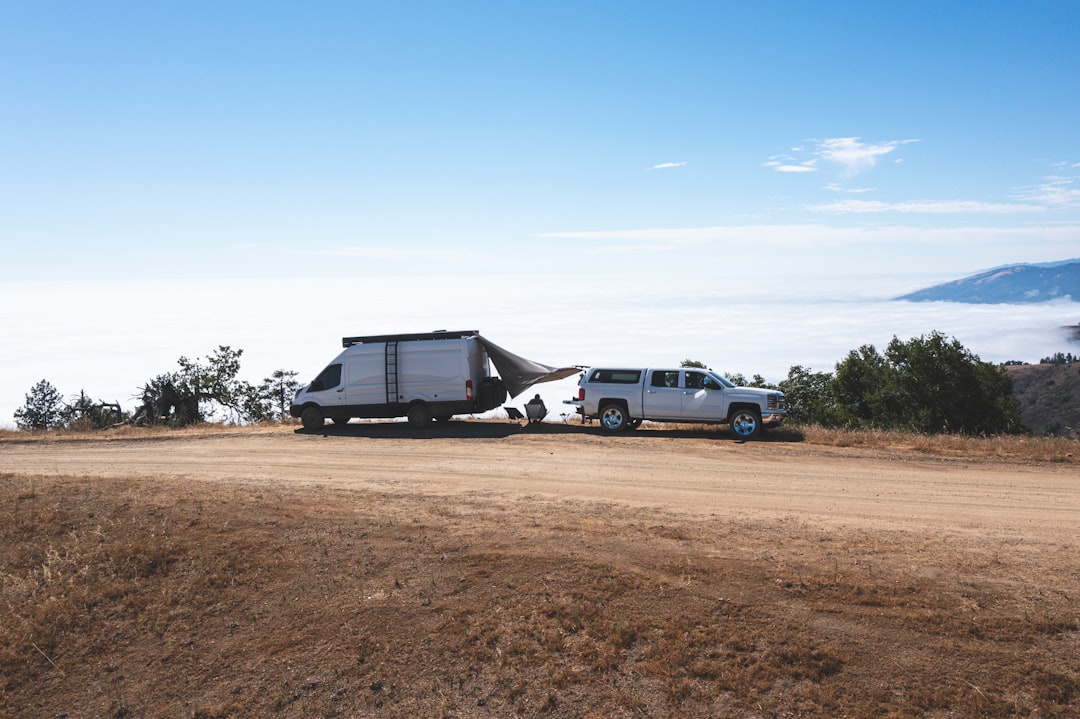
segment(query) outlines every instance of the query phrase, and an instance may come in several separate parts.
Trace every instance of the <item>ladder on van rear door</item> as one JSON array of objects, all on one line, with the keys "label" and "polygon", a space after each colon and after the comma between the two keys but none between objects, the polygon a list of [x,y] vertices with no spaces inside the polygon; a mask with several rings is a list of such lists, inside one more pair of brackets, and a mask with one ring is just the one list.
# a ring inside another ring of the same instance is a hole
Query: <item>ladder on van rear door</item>
[{"label": "ladder on van rear door", "polygon": [[386,392],[386,400],[388,404],[393,404],[398,402],[398,342],[395,340],[388,340],[385,344],[385,370]]}]

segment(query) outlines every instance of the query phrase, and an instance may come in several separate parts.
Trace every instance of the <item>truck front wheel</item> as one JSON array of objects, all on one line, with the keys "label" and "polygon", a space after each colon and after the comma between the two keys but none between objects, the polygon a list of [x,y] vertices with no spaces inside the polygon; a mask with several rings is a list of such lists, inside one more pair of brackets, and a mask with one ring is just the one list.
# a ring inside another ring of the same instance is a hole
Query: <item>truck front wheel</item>
[{"label": "truck front wheel", "polygon": [[734,434],[741,439],[753,439],[760,435],[762,428],[762,424],[760,412],[757,408],[740,408],[731,415],[730,422],[730,426]]},{"label": "truck front wheel", "polygon": [[624,430],[631,424],[632,420],[628,415],[625,408],[620,404],[613,403],[605,405],[601,408],[599,417],[601,428],[605,431],[611,433],[620,432]]},{"label": "truck front wheel", "polygon": [[316,431],[322,429],[325,423],[324,418],[321,412],[317,407],[309,406],[304,409],[301,414],[301,422],[304,429],[310,431]]}]

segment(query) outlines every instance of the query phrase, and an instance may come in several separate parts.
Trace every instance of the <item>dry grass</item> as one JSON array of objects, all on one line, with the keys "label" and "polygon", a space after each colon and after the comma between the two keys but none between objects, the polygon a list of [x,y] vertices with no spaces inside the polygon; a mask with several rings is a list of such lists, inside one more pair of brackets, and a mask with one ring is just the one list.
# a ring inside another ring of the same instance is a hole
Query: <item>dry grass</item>
[{"label": "dry grass", "polygon": [[0,477],[0,712],[2,717],[621,717],[1073,717],[1080,703],[1080,623],[1074,556],[1050,557],[1019,581],[1009,558],[976,548],[958,549],[900,536],[843,536],[794,528],[780,538],[773,526],[688,520],[645,511],[531,499],[503,506],[478,497],[447,503],[422,497],[329,489],[10,476]]},{"label": "dry grass", "polygon": [[1080,462],[1080,444],[1075,440],[1057,437],[1035,437],[1020,435],[1004,435],[988,437],[977,437],[958,435],[925,435],[893,431],[879,431],[875,430],[851,431],[810,426],[797,429],[804,441],[813,445],[883,449],[897,449],[929,455],[1043,462]]},{"label": "dry grass", "polygon": [[[905,432],[872,430],[852,431],[826,428],[810,425],[769,431],[767,436],[779,440],[829,447],[911,451],[930,456],[963,457],[1016,461],[1080,463],[1080,445],[1076,440],[1059,437],[1035,437],[1023,435],[1006,435],[987,437],[952,435],[923,435]],[[100,441],[104,439],[130,440],[169,437],[191,437],[266,434],[295,431],[298,421],[247,426],[238,426],[223,424],[202,424],[179,429],[125,426],[107,430],[89,431],[26,432],[0,429],[0,442]],[[689,433],[717,433],[722,427],[701,424],[673,425],[659,425]],[[465,420],[484,423],[506,423],[505,419],[488,420]]]}]

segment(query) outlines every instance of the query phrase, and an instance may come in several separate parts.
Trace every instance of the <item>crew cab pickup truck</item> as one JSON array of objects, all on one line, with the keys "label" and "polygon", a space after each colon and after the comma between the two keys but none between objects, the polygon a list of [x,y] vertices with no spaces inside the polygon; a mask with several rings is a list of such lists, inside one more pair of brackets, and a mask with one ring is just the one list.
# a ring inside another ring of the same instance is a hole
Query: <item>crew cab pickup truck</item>
[{"label": "crew cab pickup truck", "polygon": [[578,397],[565,401],[586,419],[598,419],[602,430],[613,433],[636,427],[644,420],[664,422],[728,424],[736,436],[745,439],[756,438],[766,426],[774,427],[782,425],[786,415],[786,407],[783,393],[773,390],[737,386],[722,376],[710,370],[691,368],[666,369],[642,368],[590,368],[580,375]]}]

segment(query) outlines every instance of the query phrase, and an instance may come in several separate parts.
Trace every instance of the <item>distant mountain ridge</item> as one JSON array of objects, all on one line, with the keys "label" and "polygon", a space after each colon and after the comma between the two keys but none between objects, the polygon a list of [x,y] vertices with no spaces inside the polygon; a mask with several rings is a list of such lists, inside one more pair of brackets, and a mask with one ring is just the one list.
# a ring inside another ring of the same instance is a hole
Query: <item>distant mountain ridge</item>
[{"label": "distant mountain ridge", "polygon": [[1017,264],[993,268],[968,277],[937,285],[895,298],[914,302],[941,301],[983,304],[999,304],[1034,303],[1069,297],[1080,302],[1080,258],[1057,262],[1033,264]]}]

